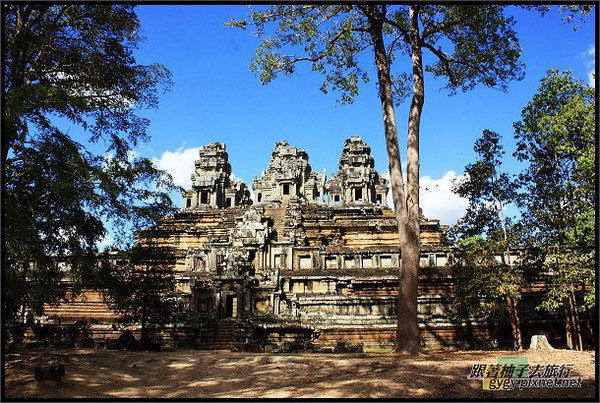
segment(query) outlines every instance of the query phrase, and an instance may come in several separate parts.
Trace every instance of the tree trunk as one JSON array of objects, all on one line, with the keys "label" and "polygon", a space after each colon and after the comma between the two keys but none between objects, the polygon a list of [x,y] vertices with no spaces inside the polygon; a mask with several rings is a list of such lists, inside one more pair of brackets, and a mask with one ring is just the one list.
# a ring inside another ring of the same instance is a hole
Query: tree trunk
[{"label": "tree trunk", "polygon": [[512,296],[506,294],[506,300],[511,324],[513,340],[513,349],[520,352],[523,348],[521,330],[520,317],[518,309],[518,301],[514,300]]},{"label": "tree trunk", "polygon": [[[521,329],[520,316],[518,308],[518,300],[516,300],[510,295],[506,295],[505,298],[510,319],[513,339],[513,349],[520,352],[523,348]],[[506,228],[504,224],[504,218],[502,213],[503,230],[504,240],[506,244],[506,249],[502,254],[502,260],[504,265],[512,271],[512,263],[510,257],[510,250],[508,247],[508,240]],[[502,211],[502,203],[500,203]]]},{"label": "tree trunk", "polygon": [[402,254],[402,269],[400,283],[401,294],[399,299],[398,312],[399,323],[395,351],[400,352],[416,353],[420,351],[420,344],[417,311],[418,271],[420,256],[420,220],[419,197],[419,135],[421,114],[424,102],[424,80],[422,62],[422,57],[418,21],[418,10],[420,6],[410,6],[410,28],[412,52],[411,56],[413,67],[413,95],[410,108],[408,123],[407,150],[407,193],[406,206],[407,212],[404,230],[406,240],[401,250]]},{"label": "tree trunk", "polygon": [[[30,13],[30,9],[20,4],[17,8],[17,16],[14,36],[11,45],[4,45],[9,48],[10,54],[10,62],[6,61],[10,65],[6,68],[12,73],[6,76],[8,82],[4,84],[8,87],[8,92],[14,94],[16,90],[24,84],[24,73],[22,63],[22,56],[25,51],[27,46],[27,42],[24,38],[26,34],[25,29],[25,25]],[[16,138],[17,130],[15,123],[15,117],[10,115],[15,113],[13,104],[13,110],[9,109],[11,113],[4,118],[8,121],[5,128],[5,135],[2,153],[2,164],[6,162],[11,147]],[[11,102],[14,104],[16,100],[12,98]]]},{"label": "tree trunk", "polygon": [[574,296],[575,295],[571,294],[564,299],[563,303],[565,315],[565,320],[566,340],[568,348],[574,350],[582,350],[582,342],[580,330],[579,331],[578,316],[576,310],[576,304],[574,300]]},{"label": "tree trunk", "polygon": [[544,335],[536,335],[532,336],[529,349],[532,350],[542,350],[553,351],[554,349],[550,344],[547,339],[548,338]]},{"label": "tree trunk", "polygon": [[141,321],[140,338],[140,343],[143,349],[147,344],[146,329],[146,306],[144,305],[142,309]]},{"label": "tree trunk", "polygon": [[143,294],[141,316],[140,342],[141,348],[146,348],[148,344],[148,338],[146,334],[147,313],[148,295],[148,288],[146,284],[148,277],[149,264],[147,264],[145,269],[144,276],[142,283],[144,287]]},{"label": "tree trunk", "polygon": [[577,305],[574,294],[572,291],[566,299],[565,297],[564,303],[565,317],[566,329],[567,347],[570,349],[581,351],[583,348],[582,340],[577,309]]},{"label": "tree trunk", "polygon": [[590,340],[590,344],[592,345],[596,345],[596,327],[593,322],[591,318],[591,315],[588,315],[588,317],[586,320],[587,330],[589,334]]},{"label": "tree trunk", "polygon": [[574,349],[573,327],[572,316],[570,310],[570,306],[569,299],[565,298],[563,301],[563,305],[565,317],[565,324],[566,340],[567,348]]},{"label": "tree trunk", "polygon": [[582,351],[583,349],[582,335],[581,330],[579,317],[579,313],[576,299],[574,291],[573,292],[572,290],[570,295],[572,300],[573,308],[574,319],[576,340],[578,344],[577,345],[577,350]]},{"label": "tree trunk", "polygon": [[[375,18],[371,20],[371,34],[373,41],[379,86],[379,95],[382,106],[392,194],[399,235],[401,254],[401,268],[399,282],[399,295],[397,311],[398,317],[398,326],[394,351],[412,354],[420,353],[420,344],[417,314],[417,274],[420,252],[419,223],[419,138],[419,125],[424,96],[421,52],[417,26],[413,40],[413,63],[414,91],[409,120],[408,141],[408,178],[406,192],[404,185],[398,141],[392,84],[390,76],[390,65],[384,45],[381,20]],[[411,8],[411,22],[417,23],[416,12]]]}]

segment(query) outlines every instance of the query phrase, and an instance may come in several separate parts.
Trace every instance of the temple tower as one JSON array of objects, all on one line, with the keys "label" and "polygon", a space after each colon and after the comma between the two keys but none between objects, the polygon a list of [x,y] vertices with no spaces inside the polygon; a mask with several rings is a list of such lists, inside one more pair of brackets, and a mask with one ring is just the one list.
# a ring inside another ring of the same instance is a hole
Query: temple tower
[{"label": "temple tower", "polygon": [[371,203],[384,205],[386,200],[388,189],[388,181],[380,176],[374,167],[374,159],[371,155],[371,148],[358,136],[353,136],[345,140],[342,155],[338,163],[339,169],[337,174],[331,176],[331,179],[327,182],[328,202],[329,205],[351,204],[360,204]]},{"label": "temple tower", "polygon": [[325,174],[321,173],[313,173],[308,160],[308,155],[306,151],[289,145],[286,141],[276,143],[269,166],[261,178],[254,177],[253,189],[255,191],[257,203],[272,201],[283,201],[294,197],[303,198],[311,202],[323,201],[325,189]]},{"label": "temple tower", "polygon": [[251,204],[250,195],[249,191],[244,183],[236,179],[231,179],[231,166],[228,161],[228,154],[224,143],[215,142],[202,147],[199,151],[199,159],[195,161],[195,170],[192,174],[192,189],[188,190],[183,193],[184,203],[184,209],[197,208],[223,208],[247,204]]}]

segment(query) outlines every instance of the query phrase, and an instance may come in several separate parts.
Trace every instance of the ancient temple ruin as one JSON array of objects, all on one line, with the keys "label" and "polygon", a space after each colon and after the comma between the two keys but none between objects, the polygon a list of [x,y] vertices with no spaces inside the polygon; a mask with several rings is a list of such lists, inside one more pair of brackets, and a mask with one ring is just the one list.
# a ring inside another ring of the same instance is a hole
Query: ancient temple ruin
[{"label": "ancient temple ruin", "polygon": [[[338,172],[327,179],[325,173],[312,172],[307,152],[282,141],[276,143],[269,165],[260,178],[254,177],[253,186],[256,197],[252,203],[246,185],[233,179],[225,144],[213,143],[201,148],[192,178],[192,189],[183,193],[183,209],[173,216],[164,218],[154,232],[154,242],[174,248],[177,258],[177,294],[181,308],[190,319],[184,324],[172,324],[164,330],[166,339],[186,341],[197,347],[279,349],[292,345],[332,350],[342,344],[380,347],[391,345],[395,339],[398,280],[402,257],[394,212],[385,204],[389,183],[376,172],[370,148],[360,137],[352,136],[343,143]],[[450,295],[455,287],[452,269],[454,248],[445,241],[445,228],[437,220],[421,217],[421,256],[419,274],[418,308],[422,342],[425,347],[456,345],[460,342],[494,343],[498,341],[487,324],[476,321],[458,323],[450,319]],[[84,309],[85,304],[48,308],[48,312],[62,317],[63,321],[96,315],[102,304],[93,299],[96,311]],[[110,336],[110,315],[104,314],[95,334]],[[519,257],[516,250],[511,258],[516,262]]]},{"label": "ancient temple ruin", "polygon": [[[204,148],[194,174],[194,191],[184,193],[184,209],[174,217],[163,220],[159,228],[163,243],[175,247],[180,258],[177,268],[182,299],[188,310],[214,316],[219,322],[253,322],[253,339],[265,342],[300,338],[326,344],[345,339],[349,342],[360,340],[376,345],[390,343],[394,333],[397,286],[401,255],[394,212],[385,205],[388,183],[376,170],[370,147],[357,135],[344,141],[337,173],[328,180],[325,174],[312,171],[307,152],[283,141],[276,143],[269,165],[260,178],[254,177],[253,188],[256,196],[252,207],[246,202],[223,203],[221,195],[231,169],[227,161],[224,144],[215,143]],[[444,242],[444,229],[437,220],[425,220],[421,223],[424,267],[435,267],[442,272],[451,260],[451,250]],[[422,300],[423,310],[430,311],[441,302],[427,295]],[[263,323],[260,319],[266,317],[271,320]]]},{"label": "ancient temple ruin", "polygon": [[[309,163],[309,158],[306,151],[290,145],[284,141],[276,143],[269,165],[260,178],[254,176],[253,189],[256,195],[255,203],[281,202],[297,198],[310,203],[323,203],[331,205],[364,204],[385,204],[388,188],[387,180],[381,177],[374,167],[374,159],[371,155],[371,148],[357,135],[346,139],[338,165],[340,170],[328,180],[325,173],[313,172]],[[184,208],[191,209],[211,207],[224,208],[251,203],[246,185],[239,181],[230,179],[231,169],[224,143],[212,143],[200,149],[200,159],[195,162],[195,171],[192,175],[193,189],[184,193]]]},{"label": "ancient temple ruin", "polygon": [[205,146],[199,150],[199,159],[195,161],[195,169],[191,176],[192,182],[192,189],[185,192],[183,195],[184,204],[185,208],[208,208],[212,207],[223,208],[242,205],[250,203],[250,193],[245,184],[238,180],[231,178],[231,167],[228,160],[228,154],[226,151],[226,146],[222,143],[216,142]]}]

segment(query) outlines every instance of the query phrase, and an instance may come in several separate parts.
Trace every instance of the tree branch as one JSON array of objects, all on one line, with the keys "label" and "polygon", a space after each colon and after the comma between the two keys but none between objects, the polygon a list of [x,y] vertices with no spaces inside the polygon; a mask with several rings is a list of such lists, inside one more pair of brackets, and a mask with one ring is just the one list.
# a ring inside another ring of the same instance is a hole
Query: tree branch
[{"label": "tree branch", "polygon": [[403,37],[403,39],[406,43],[410,44],[410,36],[408,31],[400,25],[394,21],[391,20],[384,16],[383,17],[382,21],[394,27],[399,30]]},{"label": "tree branch", "polygon": [[391,62],[391,56],[395,45],[398,40],[399,39],[400,39],[402,35],[400,34],[393,39],[388,49],[388,53],[387,57]]},{"label": "tree branch", "polygon": [[452,27],[457,25],[464,24],[464,21],[468,19],[471,15],[475,13],[476,9],[467,7],[467,11],[466,15],[462,15],[459,19],[454,20],[450,20],[444,24],[440,24],[434,29],[428,32],[428,29],[424,29],[423,34],[420,36],[423,38],[428,38],[436,33],[445,31]]},{"label": "tree branch", "polygon": [[434,53],[440,60],[444,64],[448,77],[450,81],[453,86],[457,85],[457,83],[453,73],[449,65],[454,61],[447,57],[445,53],[440,50],[435,48],[431,45],[421,40],[420,44],[422,48],[423,47],[428,49]]},{"label": "tree branch", "polygon": [[427,31],[427,29],[425,29],[421,37],[423,38],[427,38],[431,36],[436,33],[444,31],[456,25],[464,23],[464,19],[460,19],[462,20],[458,20],[450,21],[445,24],[438,25],[437,28],[430,30],[432,31]]}]

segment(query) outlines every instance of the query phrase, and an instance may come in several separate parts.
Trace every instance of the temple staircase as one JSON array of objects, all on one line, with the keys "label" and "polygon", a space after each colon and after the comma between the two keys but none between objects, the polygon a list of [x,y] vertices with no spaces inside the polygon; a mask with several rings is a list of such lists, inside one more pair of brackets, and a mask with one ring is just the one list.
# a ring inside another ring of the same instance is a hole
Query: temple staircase
[{"label": "temple staircase", "polygon": [[213,348],[215,350],[233,350],[238,344],[242,342],[241,337],[241,331],[243,324],[241,321],[233,320],[226,320],[216,323],[215,330],[214,329]]},{"label": "temple staircase", "polygon": [[265,209],[264,215],[270,217],[273,221],[273,228],[277,234],[277,240],[281,241],[285,240],[284,236],[286,211],[287,211],[285,206],[280,207],[265,207],[264,211]]}]

